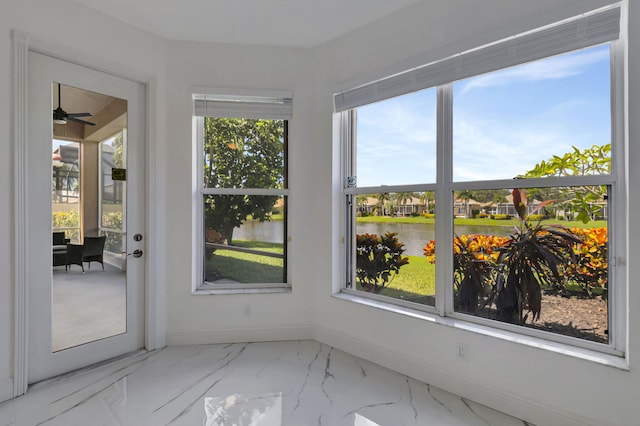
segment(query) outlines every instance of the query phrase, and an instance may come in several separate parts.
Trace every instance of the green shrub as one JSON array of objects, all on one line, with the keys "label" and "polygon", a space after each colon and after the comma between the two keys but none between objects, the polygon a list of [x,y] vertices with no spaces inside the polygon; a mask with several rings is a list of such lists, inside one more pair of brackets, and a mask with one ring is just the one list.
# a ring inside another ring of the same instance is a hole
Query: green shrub
[{"label": "green shrub", "polygon": [[429,219],[433,219],[435,218],[435,214],[431,213],[425,213],[427,212],[423,213],[422,212],[422,216]]},{"label": "green shrub", "polygon": [[496,220],[510,220],[511,218],[511,216],[506,214],[493,214],[489,216],[491,217],[489,218]]},{"label": "green shrub", "polygon": [[52,227],[54,231],[58,229],[64,230],[65,234],[65,238],[69,239],[73,242],[79,242],[79,214],[78,210],[71,210],[67,211],[52,212]]},{"label": "green shrub", "polygon": [[356,277],[363,290],[370,292],[378,293],[393,280],[399,272],[400,268],[409,262],[408,256],[403,257],[404,250],[404,244],[398,241],[396,233],[387,232],[386,234],[378,236],[377,234],[360,234],[356,235]]},{"label": "green shrub", "polygon": [[75,228],[79,227],[79,212],[76,210],[65,211],[53,212],[52,217],[52,222],[53,228]]},{"label": "green shrub", "polygon": [[478,218],[488,218],[489,216],[489,214],[485,213],[479,213],[478,216]]},{"label": "green shrub", "polygon": [[528,216],[528,220],[533,222],[537,222],[542,220],[546,218],[546,215],[542,214],[533,214]]},{"label": "green shrub", "polygon": [[103,212],[102,217],[102,228],[108,228],[120,230],[122,229],[122,212]]}]

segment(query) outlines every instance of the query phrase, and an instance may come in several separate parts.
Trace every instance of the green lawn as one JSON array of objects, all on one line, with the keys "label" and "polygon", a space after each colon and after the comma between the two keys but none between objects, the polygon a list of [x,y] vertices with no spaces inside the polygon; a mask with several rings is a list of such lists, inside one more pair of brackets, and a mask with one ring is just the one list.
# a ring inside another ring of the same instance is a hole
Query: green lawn
[{"label": "green lawn", "polygon": [[[211,258],[206,261],[206,272],[215,271],[216,275],[228,279],[242,283],[280,283],[285,281],[284,274],[283,259],[222,249],[217,249]],[[275,253],[283,253],[283,249],[282,244],[253,241],[241,241],[235,240],[232,245]]]},{"label": "green lawn", "polygon": [[[368,216],[366,217],[357,217],[357,223],[396,223],[419,224],[435,224],[435,218],[426,218],[421,216],[413,217],[400,217],[378,216]],[[487,218],[454,218],[454,225],[499,226],[511,227],[518,224],[518,220],[513,218],[509,220],[498,220]],[[585,224],[580,221],[570,221],[551,219],[544,219],[543,224],[558,224],[570,228],[574,227],[583,228],[592,228],[607,227],[607,221],[591,221]]]},{"label": "green lawn", "polygon": [[[392,280],[391,284],[380,292],[380,295],[427,304],[433,304],[433,299],[435,295],[435,265],[429,263],[425,257],[415,256],[408,256],[409,260],[408,264],[400,268],[400,273]],[[359,285],[357,289],[361,289]]]}]

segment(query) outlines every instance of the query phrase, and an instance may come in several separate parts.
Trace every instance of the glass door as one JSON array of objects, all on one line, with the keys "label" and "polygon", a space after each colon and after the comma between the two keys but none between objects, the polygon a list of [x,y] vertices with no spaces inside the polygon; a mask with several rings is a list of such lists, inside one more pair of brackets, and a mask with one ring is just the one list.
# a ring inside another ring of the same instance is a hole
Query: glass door
[{"label": "glass door", "polygon": [[[144,264],[144,85],[35,53],[30,53],[30,128],[28,205],[30,267],[29,272],[29,383],[34,382],[142,348],[144,344],[143,312]],[[132,230],[139,236],[129,235],[128,230]]]}]

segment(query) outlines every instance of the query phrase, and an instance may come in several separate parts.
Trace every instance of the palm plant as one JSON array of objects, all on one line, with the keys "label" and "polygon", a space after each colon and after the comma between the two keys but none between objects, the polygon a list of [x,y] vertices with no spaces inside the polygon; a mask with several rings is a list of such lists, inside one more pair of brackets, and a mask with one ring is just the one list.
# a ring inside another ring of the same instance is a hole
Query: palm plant
[{"label": "palm plant", "polygon": [[416,194],[412,192],[399,192],[395,194],[395,202],[397,203],[398,211],[400,211],[400,207],[403,207],[402,212],[403,215],[407,214],[404,208],[406,205],[408,201],[412,201]]},{"label": "palm plant", "polygon": [[433,212],[433,208],[434,194],[432,191],[428,191],[424,192],[420,192],[419,194],[419,198],[421,202],[425,204],[426,210],[424,210],[428,213],[432,213]]},{"label": "palm plant", "polygon": [[458,192],[457,193],[457,198],[462,201],[463,201],[465,210],[464,215],[465,213],[465,217],[469,217],[470,216],[469,211],[469,201],[473,198],[473,194],[471,191],[467,190],[462,190]]},{"label": "palm plant", "polygon": [[[530,312],[533,320],[539,319],[541,310],[542,286],[553,287],[560,287],[564,285],[565,278],[562,272],[568,266],[576,262],[573,246],[582,240],[568,229],[559,225],[542,225],[540,221],[534,224],[528,219],[526,194],[524,189],[514,189],[512,193],[514,206],[520,218],[520,224],[504,247],[499,248],[500,254],[497,262],[505,271],[506,276],[500,276],[494,290],[498,320],[516,323],[525,323]],[[545,201],[537,206],[530,214],[534,213],[553,201]]]}]

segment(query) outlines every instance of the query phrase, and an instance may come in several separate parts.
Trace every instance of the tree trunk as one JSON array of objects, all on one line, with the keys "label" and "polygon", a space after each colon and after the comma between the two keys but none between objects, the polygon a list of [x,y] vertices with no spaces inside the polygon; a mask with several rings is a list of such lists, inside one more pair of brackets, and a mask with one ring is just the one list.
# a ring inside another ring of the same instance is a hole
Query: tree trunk
[{"label": "tree trunk", "polygon": [[225,239],[227,245],[232,245],[233,231],[235,227],[232,225],[223,225],[221,232]]}]

